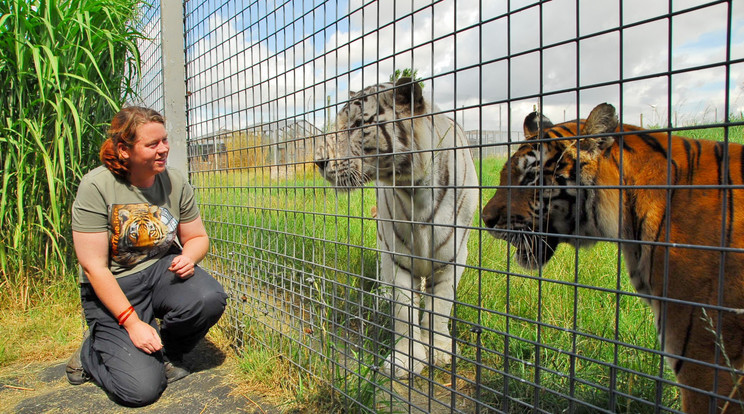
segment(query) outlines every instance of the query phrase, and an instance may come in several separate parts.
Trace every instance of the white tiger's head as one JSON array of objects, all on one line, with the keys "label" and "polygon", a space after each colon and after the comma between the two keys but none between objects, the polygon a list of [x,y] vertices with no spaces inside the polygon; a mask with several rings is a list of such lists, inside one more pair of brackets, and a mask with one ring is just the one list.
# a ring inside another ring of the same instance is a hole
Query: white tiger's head
[{"label": "white tiger's head", "polygon": [[402,78],[394,83],[385,83],[368,87],[357,93],[353,93],[349,101],[338,114],[335,132],[325,135],[316,150],[315,162],[324,178],[341,189],[351,189],[360,187],[370,180],[377,180],[390,183],[394,181],[398,183],[410,181],[415,153],[411,151],[415,148],[413,129],[416,121],[413,117],[429,112],[429,106],[424,99],[420,84],[409,78]]}]

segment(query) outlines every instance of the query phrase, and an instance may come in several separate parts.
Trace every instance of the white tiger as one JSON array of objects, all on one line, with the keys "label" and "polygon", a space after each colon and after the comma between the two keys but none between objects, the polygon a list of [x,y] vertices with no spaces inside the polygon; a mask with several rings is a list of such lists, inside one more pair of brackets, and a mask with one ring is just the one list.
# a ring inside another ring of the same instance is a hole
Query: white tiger
[{"label": "white tiger", "polygon": [[[322,175],[340,189],[349,190],[360,187],[370,180],[376,180],[378,246],[382,252],[381,277],[385,284],[392,287],[395,347],[383,366],[384,372],[400,378],[420,373],[427,364],[444,365],[450,363],[454,347],[448,324],[456,287],[464,268],[467,257],[467,239],[477,205],[479,193],[475,166],[463,132],[453,120],[441,114],[432,114],[436,110],[424,99],[421,86],[409,78],[402,78],[396,82],[371,86],[353,95],[338,115],[336,132],[327,135],[317,149],[316,162]],[[420,293],[424,296],[423,313],[419,312]]]}]

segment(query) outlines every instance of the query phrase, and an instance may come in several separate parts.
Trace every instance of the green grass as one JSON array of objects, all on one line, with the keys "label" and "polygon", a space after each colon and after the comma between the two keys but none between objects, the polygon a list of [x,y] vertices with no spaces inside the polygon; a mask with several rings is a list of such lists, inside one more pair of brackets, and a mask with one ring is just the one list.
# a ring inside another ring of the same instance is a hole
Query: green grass
[{"label": "green grass", "polygon": [[20,306],[15,296],[8,292],[0,292],[0,339],[0,373],[4,368],[20,363],[27,363],[62,358],[69,355],[82,337],[83,329],[79,293],[74,276],[66,275],[54,283],[48,284],[30,306]]},{"label": "green grass", "polygon": [[[696,139],[704,139],[718,141],[724,141],[724,134],[727,133],[729,142],[739,144],[744,144],[744,125],[734,125],[726,128],[721,127],[711,128],[701,128],[678,131],[678,135],[684,136]],[[730,116],[729,123],[740,123],[744,122],[744,116],[740,115]]]},{"label": "green grass", "polygon": [[[246,328],[240,334],[247,348],[263,349],[267,347],[281,353],[304,373],[310,373],[324,386],[303,388],[304,392],[334,389],[331,400],[303,395],[303,401],[321,400],[329,412],[347,406],[359,411],[394,411],[398,398],[404,402],[408,396],[390,397],[389,386],[375,370],[389,351],[392,339],[388,329],[387,304],[377,296],[376,224],[369,211],[376,201],[372,186],[352,192],[337,192],[309,168],[288,179],[245,171],[241,173],[194,173],[193,182],[197,185],[214,247],[207,263],[227,277],[234,290],[246,293],[233,318]],[[670,382],[674,379],[657,354],[642,349],[658,350],[652,312],[635,294],[614,243],[601,243],[578,252],[566,245],[560,247],[552,261],[540,271],[527,271],[514,264],[508,244],[476,229],[469,238],[469,268],[464,273],[458,290],[452,330],[458,341],[457,371],[462,392],[477,396],[482,403],[513,412],[528,411],[532,404],[548,412],[615,407],[615,412],[652,412],[659,392],[663,406],[679,409],[679,389],[653,379],[661,375]],[[494,158],[479,164],[482,206],[492,197],[504,159]],[[721,139],[723,128],[683,131],[684,135],[707,139]],[[453,381],[445,369],[422,374],[441,384]],[[732,143],[742,137],[742,127],[736,125],[728,130]],[[472,225],[480,226],[477,216]]]},{"label": "green grass", "polygon": [[[71,207],[77,185],[83,173],[98,163],[98,150],[108,123],[123,102],[132,96],[132,87],[139,72],[139,56],[135,41],[143,36],[131,25],[139,2],[127,0],[11,0],[0,2],[0,85],[4,92],[0,97],[0,238],[0,357],[0,376],[26,379],[25,370],[32,363],[68,357],[79,344],[83,331],[79,294],[74,274],[76,264],[70,236]],[[20,393],[9,397],[5,394],[0,400],[0,412],[7,412]]]},{"label": "green grass", "polygon": [[[349,193],[332,191],[320,177],[310,174],[285,181],[247,175],[229,177],[236,185],[216,186],[228,177],[207,174],[193,178],[200,190],[204,217],[219,217],[219,221],[208,222],[215,257],[210,257],[210,264],[235,282],[234,288],[247,293],[245,309],[236,317],[252,327],[246,343],[259,343],[288,355],[301,367],[313,363],[319,376],[344,391],[338,398],[346,404],[373,407],[385,385],[376,383],[369,368],[381,364],[391,340],[388,332],[373,325],[387,326],[386,305],[375,306],[376,252],[376,225],[369,212],[376,200],[372,187]],[[481,384],[495,392],[481,391],[481,399],[500,409],[502,402],[496,397],[505,388],[503,372],[508,371],[509,397],[553,411],[567,407],[566,399],[546,392],[536,394],[534,386],[524,385],[523,380],[539,382],[542,388],[554,390],[605,408],[611,395],[600,388],[608,386],[614,364],[632,371],[616,373],[617,389],[647,401],[655,401],[655,382],[642,379],[642,375],[658,376],[660,361],[657,356],[607,341],[615,341],[653,349],[657,348],[651,312],[639,299],[622,294],[565,284],[574,283],[621,292],[633,292],[624,269],[618,269],[617,248],[609,242],[579,253],[577,274],[574,249],[563,246],[542,272],[526,272],[511,261],[507,244],[477,230],[470,233],[468,262],[476,268],[466,270],[458,289],[458,304],[452,312],[461,321],[453,326],[461,356],[474,360],[479,350],[484,371]],[[483,165],[481,182],[486,186],[496,185],[498,171],[505,160],[489,159]],[[664,405],[676,406],[677,392],[674,387],[664,387]],[[457,371],[467,378],[474,378],[476,366],[460,361]],[[635,412],[649,409],[619,398],[618,406]],[[349,367],[339,362],[339,352],[357,356]],[[485,328],[479,339],[471,330],[474,323]],[[449,382],[445,373],[433,373],[435,381]],[[492,196],[493,189],[481,192],[483,204]],[[303,323],[312,327],[312,336],[303,331]],[[281,338],[265,342],[276,334]]]},{"label": "green grass", "polygon": [[77,184],[85,171],[98,163],[98,149],[105,133],[105,127],[119,108],[133,93],[131,88],[139,71],[139,56],[135,41],[143,36],[131,25],[136,16],[138,2],[130,0],[11,0],[0,2],[0,87],[5,91],[0,98],[0,240],[0,288],[15,293],[23,304],[30,305],[32,296],[74,268],[74,254],[70,239],[70,211]]}]

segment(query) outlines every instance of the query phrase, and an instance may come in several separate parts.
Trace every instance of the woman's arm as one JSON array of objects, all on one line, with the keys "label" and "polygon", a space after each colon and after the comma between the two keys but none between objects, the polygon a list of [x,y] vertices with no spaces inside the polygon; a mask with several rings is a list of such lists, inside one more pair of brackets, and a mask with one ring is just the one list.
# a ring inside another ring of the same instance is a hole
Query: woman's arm
[{"label": "woman's arm", "polygon": [[173,272],[179,277],[184,279],[192,276],[194,272],[194,266],[205,257],[209,247],[209,239],[200,216],[194,220],[187,223],[179,223],[177,231],[179,239],[183,248],[182,254],[174,258],[169,270]]},{"label": "woman's arm", "polygon": [[[108,267],[108,232],[87,233],[73,231],[73,241],[77,258],[97,296],[108,310],[116,317],[129,308],[131,304],[122,290]],[[148,324],[140,320],[134,311],[126,320],[123,325],[136,347],[149,354],[162,349],[162,342],[156,330]]]}]

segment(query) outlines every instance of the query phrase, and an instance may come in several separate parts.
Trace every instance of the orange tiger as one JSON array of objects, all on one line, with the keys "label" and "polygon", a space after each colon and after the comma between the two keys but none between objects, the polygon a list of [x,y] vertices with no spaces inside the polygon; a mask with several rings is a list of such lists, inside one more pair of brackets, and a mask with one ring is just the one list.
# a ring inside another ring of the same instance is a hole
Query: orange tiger
[{"label": "orange tiger", "polygon": [[480,215],[493,236],[507,240],[515,247],[518,264],[534,269],[549,261],[559,243],[565,242],[577,247],[594,244],[597,238],[620,238],[623,256],[633,285],[646,298],[655,315],[657,330],[669,364],[680,384],[683,411],[693,413],[721,412],[742,413],[742,368],[744,362],[744,250],[744,148],[737,144],[691,139],[660,132],[650,132],[636,126],[618,123],[615,107],[605,103],[594,108],[587,119],[554,125],[546,117],[533,112],[524,120],[524,132],[527,139],[509,159],[501,172],[501,184]]}]

